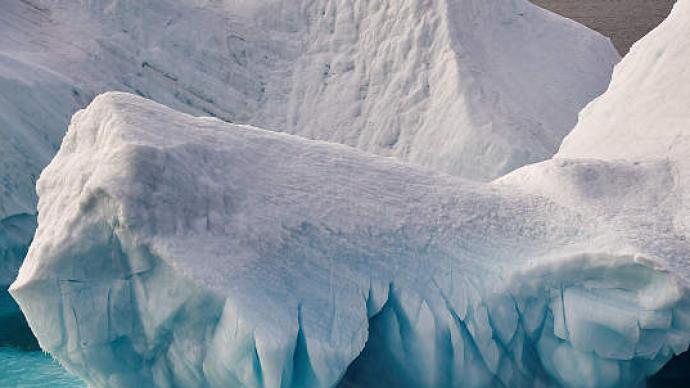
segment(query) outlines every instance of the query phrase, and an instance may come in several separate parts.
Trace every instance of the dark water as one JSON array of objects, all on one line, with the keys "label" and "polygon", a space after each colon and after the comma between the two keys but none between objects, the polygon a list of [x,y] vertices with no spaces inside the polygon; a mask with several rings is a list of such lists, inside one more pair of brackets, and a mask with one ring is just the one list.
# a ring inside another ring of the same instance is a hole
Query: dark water
[{"label": "dark water", "polygon": [[690,352],[686,352],[676,357],[670,362],[648,382],[647,387],[650,388],[685,388],[690,387]]}]

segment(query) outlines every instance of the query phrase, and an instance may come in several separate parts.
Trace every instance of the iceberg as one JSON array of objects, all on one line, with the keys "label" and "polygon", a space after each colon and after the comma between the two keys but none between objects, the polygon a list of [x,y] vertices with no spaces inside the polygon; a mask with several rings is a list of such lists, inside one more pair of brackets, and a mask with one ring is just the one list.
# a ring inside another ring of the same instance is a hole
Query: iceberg
[{"label": "iceberg", "polygon": [[57,150],[71,116],[101,92],[116,90],[136,93],[180,111],[341,143],[474,179],[488,180],[528,163],[548,159],[576,120],[577,113],[586,103],[604,91],[618,56],[608,39],[580,25],[521,0],[488,3],[483,0],[421,0],[354,2],[347,0],[275,0],[204,2],[185,0],[143,1],[46,1],[25,0],[4,2],[0,16],[0,258],[0,288],[4,290],[14,277],[32,237],[36,214],[35,182]]},{"label": "iceberg", "polygon": [[208,118],[195,118],[134,95],[113,92],[98,96],[88,108],[75,114],[60,150],[38,180],[39,212],[37,233],[11,290],[43,348],[92,386],[244,386],[248,387],[561,385],[566,386],[632,386],[641,383],[690,344],[690,304],[686,263],[690,248],[677,218],[684,208],[677,196],[684,188],[675,181],[669,159],[640,161],[559,158],[520,170],[489,184],[437,173],[341,145],[315,141]]}]

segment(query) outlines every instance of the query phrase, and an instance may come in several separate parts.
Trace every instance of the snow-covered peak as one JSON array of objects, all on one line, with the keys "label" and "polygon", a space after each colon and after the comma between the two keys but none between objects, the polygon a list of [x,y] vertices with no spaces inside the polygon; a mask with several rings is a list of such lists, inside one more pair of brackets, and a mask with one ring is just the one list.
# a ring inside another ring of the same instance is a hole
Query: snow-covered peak
[{"label": "snow-covered peak", "polygon": [[380,2],[356,5],[349,1],[321,1],[306,17],[311,21],[303,54],[294,73],[286,121],[277,123],[254,123],[261,127],[274,128],[312,138],[348,144],[377,154],[393,156],[441,171],[473,179],[486,180],[499,176],[520,166],[550,157],[575,123],[575,114],[586,102],[603,91],[618,56],[608,40],[578,24],[552,14],[525,1],[442,0],[436,1],[408,0],[394,3]]}]

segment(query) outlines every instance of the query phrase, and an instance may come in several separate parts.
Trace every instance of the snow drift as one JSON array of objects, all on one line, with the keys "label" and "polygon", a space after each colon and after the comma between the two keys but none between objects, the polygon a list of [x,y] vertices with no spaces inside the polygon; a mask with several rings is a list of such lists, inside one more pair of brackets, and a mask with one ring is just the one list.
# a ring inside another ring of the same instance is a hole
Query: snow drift
[{"label": "snow drift", "polygon": [[382,384],[392,386],[468,386],[554,384],[585,386],[616,386],[637,384],[690,344],[690,302],[687,291],[687,271],[681,272],[690,248],[674,218],[681,204],[673,200],[659,201],[661,194],[678,191],[666,161],[622,162],[556,160],[534,175],[528,167],[490,185],[427,171],[345,147],[181,114],[145,99],[122,93],[107,93],[75,116],[59,152],[38,181],[40,227],[12,290],[42,347],[94,386],[214,386],[293,387]]}]

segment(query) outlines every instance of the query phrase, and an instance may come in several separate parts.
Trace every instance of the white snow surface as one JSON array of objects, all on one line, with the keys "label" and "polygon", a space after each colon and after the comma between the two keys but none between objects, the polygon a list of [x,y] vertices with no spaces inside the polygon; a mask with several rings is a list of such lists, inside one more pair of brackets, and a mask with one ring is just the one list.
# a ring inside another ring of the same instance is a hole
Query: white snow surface
[{"label": "white snow surface", "polygon": [[143,98],[121,93],[106,93],[75,115],[58,154],[38,180],[39,228],[12,291],[43,347],[93,386],[236,386],[259,387],[363,386],[531,386],[535,384],[600,387],[637,385],[690,343],[690,305],[686,264],[690,248],[685,230],[674,223],[677,212],[685,209],[676,196],[681,190],[666,159],[642,162],[560,159],[525,168],[488,185],[425,170],[343,146],[182,114]]}]

